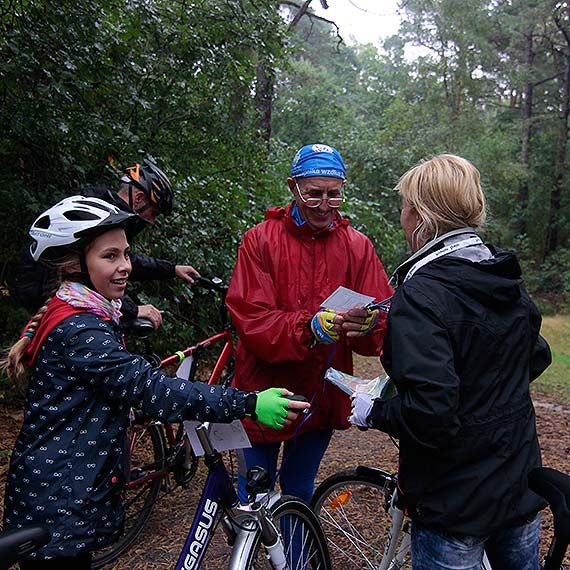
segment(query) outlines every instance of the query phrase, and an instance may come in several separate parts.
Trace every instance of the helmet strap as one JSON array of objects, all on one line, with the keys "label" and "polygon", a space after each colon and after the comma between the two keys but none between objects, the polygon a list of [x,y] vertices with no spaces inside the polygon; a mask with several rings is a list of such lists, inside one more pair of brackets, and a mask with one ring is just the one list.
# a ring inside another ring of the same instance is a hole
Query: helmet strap
[{"label": "helmet strap", "polygon": [[129,206],[133,211],[134,209],[133,188],[133,186],[132,181],[130,184],[129,182]]},{"label": "helmet strap", "polygon": [[84,250],[82,250],[79,256],[81,271],[78,275],[80,275],[85,285],[94,291],[97,291],[91,280],[88,270],[86,262],[86,258]]}]

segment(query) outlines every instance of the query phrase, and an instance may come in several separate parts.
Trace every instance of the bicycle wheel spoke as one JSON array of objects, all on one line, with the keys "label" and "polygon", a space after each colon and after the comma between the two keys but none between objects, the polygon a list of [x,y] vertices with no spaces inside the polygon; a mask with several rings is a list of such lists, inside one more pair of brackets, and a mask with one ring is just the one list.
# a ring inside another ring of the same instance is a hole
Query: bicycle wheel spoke
[{"label": "bicycle wheel spoke", "polygon": [[[359,554],[362,559],[370,568],[374,568],[373,560],[377,560],[382,556],[384,549],[381,551],[368,541],[366,539],[352,521],[343,504],[339,504],[333,507],[335,500],[333,499],[330,506],[323,506],[321,513],[321,522],[325,530],[325,534],[332,534],[327,532],[327,528],[331,528],[341,533],[342,537],[347,540],[352,548],[344,548],[337,543],[330,543],[331,548],[345,556],[349,561],[353,559],[355,551]],[[332,509],[334,512],[334,517],[331,513]]]},{"label": "bicycle wheel spoke", "polygon": [[[291,497],[284,497],[272,507],[272,518],[280,533],[286,560],[290,570],[329,570],[331,567],[325,538],[316,516],[304,502]],[[265,552],[265,548],[261,545],[261,533],[257,533],[256,541],[252,546],[244,569],[269,569],[273,568]]]},{"label": "bicycle wheel spoke", "polygon": [[[380,475],[377,483],[368,476],[362,476],[355,470],[331,477],[321,484],[315,493],[314,508],[319,517],[329,544],[333,566],[345,570],[359,570],[366,568],[373,570],[380,568],[400,568],[410,570],[411,564],[408,547],[402,552],[397,560],[387,560],[386,555],[390,544],[391,518],[386,509],[390,496],[386,497],[386,492],[390,493],[391,485],[387,485],[389,474]],[[394,539],[399,540],[399,536]]]},{"label": "bicycle wheel spoke", "polygon": [[119,540],[108,547],[94,553],[93,564],[94,569],[100,568],[115,560],[132,545],[142,530],[155,504],[160,491],[162,476],[151,479],[147,477],[164,466],[165,458],[165,445],[163,433],[158,425],[151,425],[142,429],[134,427],[136,440],[134,439],[135,444],[131,452],[131,482],[136,482],[134,486],[126,488],[124,533]]}]

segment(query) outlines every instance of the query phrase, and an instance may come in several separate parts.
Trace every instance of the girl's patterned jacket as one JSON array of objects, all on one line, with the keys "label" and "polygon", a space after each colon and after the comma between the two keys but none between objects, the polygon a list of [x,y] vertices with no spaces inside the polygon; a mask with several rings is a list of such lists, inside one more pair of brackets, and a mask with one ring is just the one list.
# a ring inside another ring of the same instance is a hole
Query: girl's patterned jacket
[{"label": "girl's patterned jacket", "polygon": [[39,559],[74,555],[99,548],[117,539],[122,526],[124,507],[121,493],[125,475],[125,435],[131,406],[138,408],[151,417],[168,422],[187,419],[227,422],[245,417],[245,393],[235,389],[189,382],[154,370],[142,357],[130,354],[123,346],[120,330],[114,324],[91,313],[83,312],[66,318],[52,329],[41,346],[28,390],[23,425],[15,446],[7,479],[4,522],[5,530],[29,524],[46,523],[50,528],[53,540],[35,556]]}]

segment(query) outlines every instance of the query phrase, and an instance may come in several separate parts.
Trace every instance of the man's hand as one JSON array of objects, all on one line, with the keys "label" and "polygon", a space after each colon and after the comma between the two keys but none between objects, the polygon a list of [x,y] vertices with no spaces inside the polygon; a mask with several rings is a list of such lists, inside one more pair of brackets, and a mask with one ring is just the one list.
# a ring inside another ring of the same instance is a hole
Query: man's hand
[{"label": "man's hand", "polygon": [[379,319],[379,310],[377,309],[371,311],[365,308],[353,308],[346,312],[339,315],[337,322],[340,321],[341,328],[345,332],[347,337],[360,337],[369,333],[376,325]]},{"label": "man's hand", "polygon": [[150,320],[155,330],[161,326],[162,322],[162,315],[160,311],[152,305],[148,304],[138,306],[138,312],[137,316],[140,318],[145,318]]},{"label": "man's hand", "polygon": [[198,271],[189,265],[175,265],[175,276],[181,279],[192,285],[194,282],[193,276],[200,275]]},{"label": "man's hand", "polygon": [[340,316],[336,311],[329,309],[322,309],[317,312],[310,321],[310,327],[317,341],[319,342],[331,344],[339,340],[341,329],[342,331]]}]

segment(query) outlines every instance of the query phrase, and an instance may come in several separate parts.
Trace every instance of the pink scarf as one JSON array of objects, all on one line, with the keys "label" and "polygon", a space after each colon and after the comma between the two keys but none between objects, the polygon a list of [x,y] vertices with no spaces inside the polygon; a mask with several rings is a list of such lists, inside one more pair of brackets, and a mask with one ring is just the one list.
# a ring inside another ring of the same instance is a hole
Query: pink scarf
[{"label": "pink scarf", "polygon": [[121,307],[121,300],[108,300],[100,294],[81,283],[69,281],[64,281],[56,293],[56,297],[72,306],[95,314],[106,320],[111,320],[118,323],[121,315],[120,309]]}]

